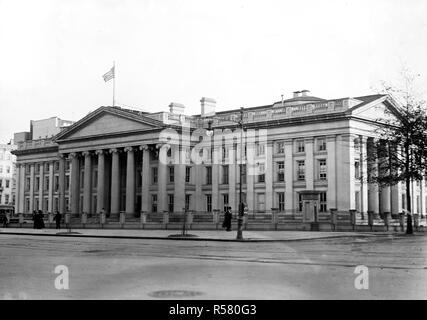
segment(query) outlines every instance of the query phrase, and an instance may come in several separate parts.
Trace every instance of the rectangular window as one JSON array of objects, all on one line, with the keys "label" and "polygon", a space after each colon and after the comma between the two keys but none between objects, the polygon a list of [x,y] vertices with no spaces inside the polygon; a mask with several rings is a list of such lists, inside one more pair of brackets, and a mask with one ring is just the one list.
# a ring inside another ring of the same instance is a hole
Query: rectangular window
[{"label": "rectangular window", "polygon": [[6,173],[10,173],[10,166],[6,166]]},{"label": "rectangular window", "polygon": [[59,171],[59,163],[60,162],[56,161],[54,163],[54,170],[55,172]]},{"label": "rectangular window", "polygon": [[168,197],[168,212],[173,212],[174,210],[174,196],[173,194],[169,194]]},{"label": "rectangular window", "polygon": [[49,178],[47,175],[44,180],[44,190],[47,190],[45,191],[49,190]]},{"label": "rectangular window", "polygon": [[[67,175],[65,177],[65,190],[69,190],[70,186],[70,177],[71,176]],[[59,181],[58,183],[58,189],[59,187]]]},{"label": "rectangular window", "polygon": [[190,166],[186,166],[185,177],[185,181],[186,183],[190,183],[191,177],[191,168]]},{"label": "rectangular window", "polygon": [[47,172],[49,172],[49,163],[45,163],[44,166],[44,170],[45,174]]},{"label": "rectangular window", "polygon": [[212,168],[211,166],[207,166],[206,169],[206,183],[207,185],[211,185],[212,183]]},{"label": "rectangular window", "polygon": [[66,212],[69,212],[70,210],[70,202],[69,197],[66,197],[65,200],[65,208]]},{"label": "rectangular window", "polygon": [[93,170],[92,185],[93,188],[97,188],[98,178],[98,172],[97,170]]},{"label": "rectangular window", "polygon": [[264,183],[265,181],[265,166],[262,162],[260,165],[259,163],[259,167],[258,182],[260,183]]},{"label": "rectangular window", "polygon": [[355,178],[358,179],[360,178],[360,163],[359,161],[355,161],[354,165],[355,173]]},{"label": "rectangular window", "polygon": [[10,180],[5,180],[5,188],[9,188],[10,186]]},{"label": "rectangular window", "polygon": [[169,182],[172,183],[174,182],[174,166],[169,166]]},{"label": "rectangular window", "polygon": [[317,140],[318,151],[326,151],[326,140],[323,138]]},{"label": "rectangular window", "polygon": [[326,180],[327,178],[327,168],[326,159],[321,159],[317,162],[319,162],[319,180]]},{"label": "rectangular window", "polygon": [[278,195],[278,208],[280,212],[283,212],[285,209],[285,193],[283,192],[279,192]]},{"label": "rectangular window", "polygon": [[40,164],[36,164],[35,167],[35,172],[37,175],[40,171]]},{"label": "rectangular window", "polygon": [[284,162],[282,161],[278,162],[277,163],[277,179],[279,182],[283,182],[284,180]]},{"label": "rectangular window", "polygon": [[264,155],[265,153],[265,146],[266,145],[262,144],[257,143],[256,146],[256,155],[259,156]]},{"label": "rectangular window", "polygon": [[304,140],[298,140],[297,143],[297,151],[298,153],[302,153],[305,152],[305,147]]},{"label": "rectangular window", "polygon": [[25,198],[25,211],[28,213],[30,210],[30,200],[29,198]]},{"label": "rectangular window", "polygon": [[301,160],[297,161],[297,180],[305,180],[305,162],[304,160]]},{"label": "rectangular window", "polygon": [[186,194],[185,197],[185,209],[188,210],[190,209],[190,204],[191,196],[190,194]]},{"label": "rectangular window", "polygon": [[48,209],[48,198],[44,198],[43,201],[43,207],[42,207],[44,211],[47,211]]},{"label": "rectangular window", "polygon": [[208,212],[212,212],[212,195],[210,194],[206,194],[206,211]]},{"label": "rectangular window", "polygon": [[153,167],[152,170],[151,174],[152,173],[151,177],[152,175],[152,184],[157,184],[158,180],[158,169],[157,167]]},{"label": "rectangular window", "polygon": [[277,148],[276,150],[278,154],[284,154],[285,146],[284,147],[284,142],[278,142],[277,144]]},{"label": "rectangular window", "polygon": [[225,211],[225,207],[229,206],[229,197],[228,192],[227,194],[223,194],[223,203],[224,209]]},{"label": "rectangular window", "polygon": [[58,211],[59,209],[59,199],[60,198],[56,197],[54,199],[54,211]]},{"label": "rectangular window", "polygon": [[25,165],[25,172],[26,174],[30,174],[30,165]]},{"label": "rectangular window", "polygon": [[71,163],[71,162],[67,160],[66,163],[66,171],[70,171]]},{"label": "rectangular window", "polygon": [[34,187],[35,191],[38,191],[40,186],[40,178],[38,177],[36,177],[35,181],[35,185]]},{"label": "rectangular window", "polygon": [[5,204],[9,204],[9,196],[7,193],[5,196]]},{"label": "rectangular window", "polygon": [[[30,177],[27,177],[25,183],[25,190],[28,191],[30,190]],[[1,179],[0,181],[1,183]]]},{"label": "rectangular window", "polygon": [[229,154],[229,152],[228,147],[224,147],[226,146],[222,147],[222,159],[227,159]]},{"label": "rectangular window", "polygon": [[157,195],[152,195],[151,198],[151,211],[153,212],[157,212]]},{"label": "rectangular window", "polygon": [[320,195],[320,212],[327,212],[327,193],[325,192],[321,192]]},{"label": "rectangular window", "polygon": [[228,184],[229,182],[229,172],[228,168],[229,169],[228,165],[223,165],[222,168],[222,184]]}]

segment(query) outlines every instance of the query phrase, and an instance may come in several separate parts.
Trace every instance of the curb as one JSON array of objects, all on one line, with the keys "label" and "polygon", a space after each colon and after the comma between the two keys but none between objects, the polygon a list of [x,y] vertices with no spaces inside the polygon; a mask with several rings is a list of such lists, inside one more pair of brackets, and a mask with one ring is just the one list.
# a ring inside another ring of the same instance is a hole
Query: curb
[{"label": "curb", "polygon": [[291,239],[257,239],[251,238],[239,240],[235,239],[208,238],[196,237],[180,238],[182,237],[163,237],[143,236],[99,235],[77,234],[68,234],[60,233],[62,234],[28,233],[10,232],[6,232],[0,231],[0,235],[16,235],[35,236],[58,237],[66,237],[70,238],[74,237],[87,238],[100,238],[123,239],[130,239],[163,240],[175,240],[190,241],[206,241],[229,242],[284,242],[299,241],[316,240],[329,239],[351,237],[364,237],[381,236],[381,234],[372,235],[370,234],[339,235],[335,235],[320,237],[301,238]]}]

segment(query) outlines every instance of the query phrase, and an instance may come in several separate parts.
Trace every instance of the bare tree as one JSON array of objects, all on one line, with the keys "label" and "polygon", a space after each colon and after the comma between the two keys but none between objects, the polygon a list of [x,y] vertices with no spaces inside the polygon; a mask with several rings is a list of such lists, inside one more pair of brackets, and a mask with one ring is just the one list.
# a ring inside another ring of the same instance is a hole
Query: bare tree
[{"label": "bare tree", "polygon": [[415,181],[420,182],[427,172],[427,120],[426,105],[424,101],[418,98],[414,90],[414,82],[416,77],[406,69],[402,70],[403,87],[399,87],[388,85],[383,82],[383,88],[382,93],[387,93],[395,102],[396,110],[386,110],[387,116],[381,119],[377,119],[378,127],[376,131],[379,138],[369,145],[368,161],[377,164],[368,171],[368,182],[377,184],[381,186],[386,186],[395,185],[400,182],[404,182],[406,191],[407,224],[406,234],[413,234],[412,219],[412,215],[413,209],[411,205],[411,182]]}]

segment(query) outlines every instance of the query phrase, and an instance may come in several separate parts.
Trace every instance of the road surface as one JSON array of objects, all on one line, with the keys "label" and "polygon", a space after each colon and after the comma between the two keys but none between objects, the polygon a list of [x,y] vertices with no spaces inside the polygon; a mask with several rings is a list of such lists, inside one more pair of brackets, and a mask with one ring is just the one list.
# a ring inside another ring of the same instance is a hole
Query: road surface
[{"label": "road surface", "polygon": [[[14,235],[0,235],[0,299],[308,299],[427,299],[427,235],[403,236],[350,237],[299,241],[250,243],[203,241],[113,239],[49,237]],[[56,266],[65,266],[68,271],[68,289],[56,289],[55,280],[59,275],[63,281],[66,274],[62,271],[55,273]],[[355,273],[356,266],[367,266],[368,273],[364,272],[363,284],[369,289],[356,289],[355,280],[359,275]]]}]

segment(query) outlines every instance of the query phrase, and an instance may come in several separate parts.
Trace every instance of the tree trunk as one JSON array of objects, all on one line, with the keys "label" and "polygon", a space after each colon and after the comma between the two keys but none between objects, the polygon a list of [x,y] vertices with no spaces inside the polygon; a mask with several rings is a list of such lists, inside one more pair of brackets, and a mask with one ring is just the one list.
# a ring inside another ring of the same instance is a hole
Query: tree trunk
[{"label": "tree trunk", "polygon": [[406,234],[413,234],[412,219],[411,214],[412,216],[411,199],[411,179],[409,174],[410,168],[410,161],[409,146],[409,142],[408,139],[405,145],[405,158],[406,156],[405,163],[406,176],[405,181],[406,185],[406,189],[407,213],[407,225]]}]

